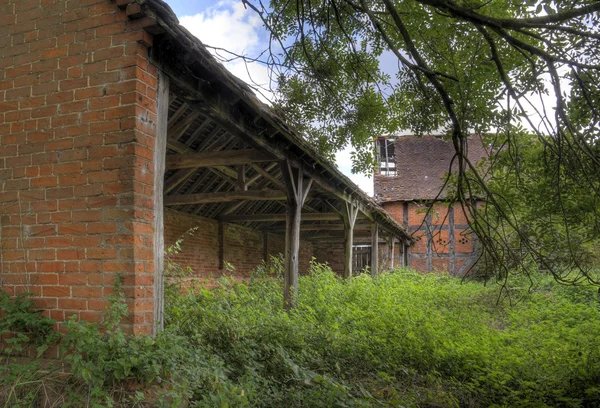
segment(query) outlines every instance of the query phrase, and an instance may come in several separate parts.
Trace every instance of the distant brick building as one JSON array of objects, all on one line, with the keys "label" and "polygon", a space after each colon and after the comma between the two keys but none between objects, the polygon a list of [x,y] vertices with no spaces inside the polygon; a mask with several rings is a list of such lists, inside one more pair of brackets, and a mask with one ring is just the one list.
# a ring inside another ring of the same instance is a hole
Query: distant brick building
[{"label": "distant brick building", "polygon": [[[374,190],[375,198],[388,212],[388,213],[408,230],[418,242],[409,250],[408,263],[411,268],[424,272],[444,270],[452,274],[459,275],[466,273],[476,259],[477,247],[477,238],[469,229],[467,218],[461,207],[447,202],[447,190],[442,191],[445,176],[449,171],[451,161],[454,154],[453,144],[438,137],[399,136],[378,138],[379,167],[374,179]],[[487,156],[486,150],[479,138],[471,138],[468,145],[468,157],[474,163]],[[427,210],[435,200],[434,208],[428,214]]]}]

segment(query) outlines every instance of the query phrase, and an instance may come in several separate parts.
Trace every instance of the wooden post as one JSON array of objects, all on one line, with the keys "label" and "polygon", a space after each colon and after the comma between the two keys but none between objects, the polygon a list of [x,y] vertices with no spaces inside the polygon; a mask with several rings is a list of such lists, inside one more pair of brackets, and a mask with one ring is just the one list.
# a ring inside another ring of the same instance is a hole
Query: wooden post
[{"label": "wooden post", "polygon": [[154,157],[154,253],[153,259],[155,271],[154,282],[154,325],[153,330],[155,334],[163,328],[164,304],[164,208],[163,204],[164,196],[164,180],[167,138],[167,130],[169,106],[169,78],[159,70],[158,75],[157,110],[157,126]]},{"label": "wooden post", "polygon": [[390,233],[389,238],[389,248],[390,258],[389,269],[393,269],[394,267],[394,259],[395,243],[395,239],[394,235]]},{"label": "wooden post", "polygon": [[312,184],[312,179],[305,177],[302,168],[297,169],[292,166],[288,160],[281,163],[283,177],[285,182],[287,198],[286,217],[285,267],[284,276],[284,307],[287,311],[293,308],[298,291],[298,278],[301,216],[302,208]]},{"label": "wooden post", "polygon": [[378,246],[379,238],[378,229],[378,225],[376,222],[372,224],[372,243],[371,252],[372,250],[371,257],[371,275],[376,276],[378,272]]},{"label": "wooden post", "polygon": [[243,191],[247,191],[247,185],[245,176],[246,168],[244,164],[238,166],[237,171],[237,186],[238,190]]},{"label": "wooden post", "polygon": [[218,267],[219,271],[224,269],[224,225],[222,221],[218,221]]},{"label": "wooden post", "polygon": [[352,276],[353,268],[353,243],[354,227],[358,213],[358,206],[352,203],[345,202],[345,206],[342,212],[342,217],[344,225],[345,255],[343,277],[348,278]]}]

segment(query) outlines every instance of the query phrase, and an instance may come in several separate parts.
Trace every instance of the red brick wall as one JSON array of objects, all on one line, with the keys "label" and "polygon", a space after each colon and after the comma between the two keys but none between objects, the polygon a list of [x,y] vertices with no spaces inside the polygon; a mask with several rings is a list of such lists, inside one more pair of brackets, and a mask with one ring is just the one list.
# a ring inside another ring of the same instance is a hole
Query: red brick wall
[{"label": "red brick wall", "polygon": [[[165,247],[170,246],[180,237],[185,234],[182,244],[182,252],[170,258],[183,266],[190,266],[195,274],[204,277],[217,277],[225,271],[219,270],[219,253],[218,222],[214,220],[166,209],[164,221]],[[224,260],[235,266],[234,276],[245,277],[261,263],[264,258],[264,234],[259,231],[234,224],[224,224],[223,231],[224,235],[223,256]],[[285,236],[276,234],[267,234],[267,254],[274,256],[285,251]],[[308,270],[309,262],[313,255],[313,247],[311,243],[303,240],[300,247],[300,273],[304,273]],[[194,227],[198,229],[189,235],[185,233]]]},{"label": "red brick wall", "polygon": [[[409,267],[422,272],[437,271],[449,271],[453,273],[465,273],[461,269],[472,256],[474,249],[473,237],[468,229],[467,218],[460,206],[454,206],[451,214],[447,205],[442,203],[436,203],[430,213],[431,236],[428,240],[426,232],[426,212],[427,208],[424,203],[396,201],[382,204],[387,212],[400,223],[405,226],[416,240],[415,244],[410,249]],[[450,235],[453,229],[453,244]]]},{"label": "red brick wall", "polygon": [[63,320],[74,314],[91,321],[99,320],[117,273],[125,275],[124,289],[130,301],[131,321],[136,332],[150,332],[153,322],[153,152],[156,122],[156,105],[157,71],[147,60],[147,34],[130,26],[125,14],[109,0],[5,0],[0,2],[0,245],[1,249],[0,268],[2,289],[12,294],[28,291],[35,293],[36,304],[54,319]]},{"label": "red brick wall", "polygon": [[317,262],[323,263],[327,263],[333,271],[341,275],[344,273],[344,261],[345,247],[343,239],[342,240],[329,242],[322,241],[314,244],[313,252]]}]

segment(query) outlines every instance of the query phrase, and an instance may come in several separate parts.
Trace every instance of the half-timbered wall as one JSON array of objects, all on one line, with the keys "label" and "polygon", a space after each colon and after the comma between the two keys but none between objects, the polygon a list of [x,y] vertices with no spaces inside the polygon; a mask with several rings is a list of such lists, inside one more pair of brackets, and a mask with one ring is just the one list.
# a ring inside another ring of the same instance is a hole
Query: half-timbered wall
[{"label": "half-timbered wall", "polygon": [[460,275],[464,274],[475,259],[476,239],[469,229],[466,216],[459,205],[451,206],[439,203],[434,205],[428,215],[426,204],[414,202],[396,201],[382,204],[387,212],[407,229],[416,239],[416,243],[410,248],[409,267],[422,272],[446,271],[452,274]]}]

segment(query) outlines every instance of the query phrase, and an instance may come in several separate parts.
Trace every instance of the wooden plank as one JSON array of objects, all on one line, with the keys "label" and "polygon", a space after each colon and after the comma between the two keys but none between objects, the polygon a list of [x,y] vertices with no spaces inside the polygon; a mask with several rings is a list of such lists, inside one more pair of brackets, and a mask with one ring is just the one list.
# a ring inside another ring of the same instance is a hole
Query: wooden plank
[{"label": "wooden plank", "polygon": [[169,196],[165,197],[164,201],[165,205],[181,205],[200,204],[226,202],[239,201],[283,201],[287,200],[287,196],[285,192],[274,190],[250,190],[248,191],[233,191],[225,192],[203,193],[184,195],[186,194]]},{"label": "wooden plank", "polygon": [[183,169],[179,170],[166,180],[164,184],[164,194],[168,194],[170,192],[190,177],[196,172],[196,169]]},{"label": "wooden plank", "polygon": [[248,187],[247,188],[246,177],[246,169],[245,165],[242,164],[237,167],[237,186],[240,191],[247,191]]},{"label": "wooden plank", "polygon": [[379,226],[377,223],[373,223],[372,226],[371,249],[372,253],[371,254],[371,275],[375,277],[378,273],[378,253],[379,233],[378,235],[379,230]]},{"label": "wooden plank", "polygon": [[394,267],[394,262],[395,242],[395,237],[392,235],[390,235],[390,260],[389,269],[393,269]]},{"label": "wooden plank", "polygon": [[173,114],[168,120],[168,127],[172,127],[174,123],[178,121],[181,116],[186,112],[189,107],[189,105],[185,102],[182,103],[182,104]]},{"label": "wooden plank", "polygon": [[[236,215],[229,215],[219,216],[218,219],[227,222],[279,222],[286,221],[286,213],[281,213],[279,214],[258,214]],[[339,216],[334,213],[302,213],[302,221],[335,221],[339,220]]]},{"label": "wooden plank", "polygon": [[201,116],[199,111],[194,110],[184,118],[176,123],[169,127],[167,132],[168,134],[168,138],[174,140],[178,140],[189,128],[195,120]]},{"label": "wooden plank", "polygon": [[[346,228],[344,224],[340,223],[335,224],[331,223],[319,223],[317,224],[302,224],[300,229],[304,232],[305,231],[345,231]],[[372,227],[368,225],[364,224],[356,224],[353,228],[353,232],[360,231],[371,231]],[[274,232],[280,232],[284,231],[284,227],[276,226],[277,227],[267,228],[263,230]]]},{"label": "wooden plank", "polygon": [[157,121],[156,138],[154,156],[154,191],[153,195],[154,207],[154,220],[153,259],[155,271],[154,282],[154,322],[153,329],[154,335],[164,327],[164,235],[163,186],[164,180],[168,117],[169,103],[169,77],[159,70],[158,75],[157,106]]},{"label": "wooden plank", "polygon": [[239,165],[260,162],[268,162],[273,161],[273,157],[269,155],[254,149],[243,149],[241,150],[233,150],[214,152],[203,152],[182,154],[168,155],[166,161],[166,169],[172,169],[194,168]]},{"label": "wooden plank", "polygon": [[224,267],[224,226],[223,222],[219,222],[218,225],[218,269],[223,271]]},{"label": "wooden plank", "polygon": [[167,139],[167,146],[168,148],[177,152],[181,154],[182,153],[193,151],[190,147],[183,143],[176,140],[171,139]]},{"label": "wooden plank", "polygon": [[258,165],[254,164],[250,164],[250,166],[262,176],[264,177],[272,183],[278,188],[282,190],[286,190],[284,184],[268,172]]},{"label": "wooden plank", "polygon": [[[260,173],[252,177],[248,182],[248,186],[249,186],[255,183],[263,178],[263,177]],[[277,163],[271,163],[264,169],[262,169],[268,173],[270,171],[279,164]],[[256,166],[252,164],[251,164],[250,166]],[[280,185],[283,187],[283,184]],[[282,188],[281,188],[282,190],[284,189]]]},{"label": "wooden plank", "polygon": [[[237,174],[236,177],[231,177],[225,173],[216,168],[209,168],[210,173],[211,172],[221,179],[225,181],[233,186],[237,187],[238,183],[237,178]],[[183,170],[178,170],[180,171],[184,171],[189,169],[181,169]],[[198,169],[194,169],[195,171]],[[235,170],[234,173],[235,175]]]},{"label": "wooden plank", "polygon": [[352,276],[353,266],[353,241],[355,224],[358,213],[358,206],[350,203],[346,202],[342,210],[344,234],[345,249],[344,258],[344,266],[343,277],[348,278]]}]

